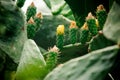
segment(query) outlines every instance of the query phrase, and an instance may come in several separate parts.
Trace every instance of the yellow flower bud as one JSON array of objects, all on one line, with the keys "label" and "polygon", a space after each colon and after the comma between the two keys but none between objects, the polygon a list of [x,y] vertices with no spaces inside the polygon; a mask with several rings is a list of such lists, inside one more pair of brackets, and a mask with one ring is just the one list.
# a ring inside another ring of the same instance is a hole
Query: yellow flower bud
[{"label": "yellow flower bud", "polygon": [[96,26],[99,27],[99,23],[97,18],[96,21]]},{"label": "yellow flower bud", "polygon": [[64,33],[64,25],[58,25],[57,30],[57,35],[65,34]]}]

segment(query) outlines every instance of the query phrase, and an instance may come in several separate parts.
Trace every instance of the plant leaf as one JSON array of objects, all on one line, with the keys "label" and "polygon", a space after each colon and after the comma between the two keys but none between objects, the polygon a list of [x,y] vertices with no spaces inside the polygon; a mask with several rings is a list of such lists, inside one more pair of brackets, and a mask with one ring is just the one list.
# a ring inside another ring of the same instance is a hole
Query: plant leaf
[{"label": "plant leaf", "polygon": [[104,78],[107,74],[113,65],[115,61],[117,54],[118,49],[119,49],[117,45],[116,45],[114,46],[113,46],[102,49],[94,51],[84,56],[77,58],[74,59],[67,62],[60,66],[59,66],[52,71],[52,72],[48,74],[44,80],[103,80]]},{"label": "plant leaf", "polygon": [[108,17],[105,24],[103,30],[103,34],[104,32],[105,37],[118,43],[120,43],[120,5],[119,5],[115,2],[114,2],[112,7],[108,15]]},{"label": "plant leaf", "polygon": [[57,1],[53,0],[44,0],[48,7],[50,8],[53,15],[62,15],[67,18],[71,20],[74,20],[74,17],[72,12],[68,4],[63,0],[55,0]]},{"label": "plant leaf", "polygon": [[46,64],[42,55],[40,51],[39,50],[39,49],[33,40],[30,39],[26,41],[24,45],[23,52],[22,50],[22,54],[19,65],[18,66],[16,74],[16,80],[40,80],[40,77],[38,76],[42,75],[41,70]]}]

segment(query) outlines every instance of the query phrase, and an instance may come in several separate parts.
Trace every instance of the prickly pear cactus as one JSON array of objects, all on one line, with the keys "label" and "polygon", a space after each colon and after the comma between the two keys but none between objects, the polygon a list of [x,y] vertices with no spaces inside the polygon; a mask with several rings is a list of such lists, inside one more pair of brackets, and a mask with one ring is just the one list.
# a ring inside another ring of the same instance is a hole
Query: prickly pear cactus
[{"label": "prickly pear cactus", "polygon": [[96,24],[96,20],[94,16],[93,17],[92,13],[89,13],[87,17],[86,18],[87,25],[90,32],[94,37],[98,32],[98,29]]},{"label": "prickly pear cactus", "polygon": [[0,1],[1,2],[0,9],[0,40],[4,41],[11,40],[20,33],[22,28],[24,27],[24,22],[25,24],[24,20],[24,17],[21,11],[18,7],[16,7],[12,0],[8,2],[6,1],[8,0],[4,1]]},{"label": "prickly pear cactus", "polygon": [[64,42],[64,25],[59,25],[57,28],[56,35],[57,39],[56,37],[56,46],[59,48],[63,48]]},{"label": "prickly pear cactus", "polygon": [[102,31],[99,31],[99,34],[97,36],[93,37],[92,38],[89,44],[89,46],[88,50],[91,51],[92,51],[104,48],[108,46],[111,46],[115,44],[115,43],[109,40],[103,35]]},{"label": "prickly pear cactus", "polygon": [[77,26],[75,21],[71,21],[71,24],[69,28],[69,33],[70,43],[75,44],[77,41]]},{"label": "prickly pear cactus", "polygon": [[33,79],[38,80],[43,80],[41,79],[40,78],[41,74],[42,75],[41,71],[43,68],[44,66],[45,68],[46,63],[43,56],[42,55],[39,49],[34,41],[34,40],[29,39],[25,42],[24,47],[22,53],[22,54],[19,65],[18,66],[16,74],[16,80],[35,80]]},{"label": "prickly pear cactus", "polygon": [[31,17],[27,24],[27,35],[29,39],[32,39],[35,35],[36,31],[35,30],[36,28],[35,23],[32,17]]},{"label": "prickly pear cactus", "polygon": [[105,23],[107,17],[107,13],[103,5],[99,5],[97,8],[96,14],[99,24],[99,29],[102,30]]},{"label": "prickly pear cactus", "polygon": [[105,36],[107,38],[113,41],[115,41],[115,42],[120,44],[120,34],[119,36],[120,32],[120,4],[119,4],[115,2],[114,2],[112,7],[108,15],[108,17],[105,24],[103,29],[103,33]]},{"label": "prickly pear cactus", "polygon": [[91,53],[81,57],[73,59],[65,63],[60,65],[47,75],[45,79],[43,80],[103,80],[104,78],[107,74],[111,68],[114,64],[115,60],[117,56],[117,52],[119,48],[118,47],[117,45],[109,47],[106,48],[91,52]]},{"label": "prickly pear cactus", "polygon": [[49,51],[47,55],[46,63],[47,65],[47,69],[51,70],[50,71],[56,66],[58,58],[59,49],[55,46],[54,47],[49,49]]},{"label": "prickly pear cactus", "polygon": [[15,62],[19,62],[20,56],[21,56],[21,52],[23,48],[23,45],[25,41],[27,38],[25,23],[24,15],[23,14],[20,8],[16,6],[14,2],[11,0],[0,0],[0,46],[1,50],[2,50],[12,58]]},{"label": "prickly pear cactus", "polygon": [[84,23],[83,27],[81,28],[80,35],[80,42],[83,44],[85,44],[87,41],[88,40],[89,32],[88,28],[87,23]]},{"label": "prickly pear cactus", "polygon": [[36,26],[36,29],[34,30],[38,31],[39,31],[39,30],[41,26],[42,20],[43,18],[42,13],[40,13],[36,14],[36,16],[34,17],[34,21]]},{"label": "prickly pear cactus", "polygon": [[32,17],[34,17],[36,13],[36,7],[32,1],[31,5],[27,8],[26,17],[27,15],[27,21]]}]

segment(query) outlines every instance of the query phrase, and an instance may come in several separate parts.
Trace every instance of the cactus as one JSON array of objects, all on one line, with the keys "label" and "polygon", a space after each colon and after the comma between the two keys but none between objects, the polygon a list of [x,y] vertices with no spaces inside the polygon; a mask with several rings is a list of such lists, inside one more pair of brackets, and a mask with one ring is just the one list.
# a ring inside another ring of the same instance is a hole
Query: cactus
[{"label": "cactus", "polygon": [[[115,2],[114,2],[112,7],[108,15],[108,17],[105,24],[103,29],[103,33],[105,36],[107,38],[119,44],[120,44],[120,35],[119,37],[120,31],[120,21],[119,23],[120,19],[119,16],[120,18],[120,5]],[[113,24],[114,24],[114,25],[113,26]]]},{"label": "cactus", "polygon": [[41,79],[39,80],[43,80],[47,74],[55,68],[57,64],[59,52],[59,50],[55,45],[52,49],[51,47],[47,53],[44,53],[47,55],[46,62],[46,66],[42,68],[41,73],[43,74],[40,75]]},{"label": "cactus", "polygon": [[25,0],[17,0],[17,3],[16,3],[18,7],[21,7],[19,8],[23,7],[23,6],[25,2]]},{"label": "cactus", "polygon": [[97,8],[96,14],[99,24],[99,29],[102,30],[105,23],[107,17],[107,13],[103,5],[99,5]]},{"label": "cactus", "polygon": [[52,70],[55,66],[57,63],[58,56],[59,50],[55,45],[53,48],[50,48],[48,53],[47,54],[46,65],[47,63],[47,69]]},{"label": "cactus", "polygon": [[[11,40],[16,36],[20,34],[21,30],[24,26],[25,22],[24,21],[24,17],[21,11],[18,7],[14,6],[12,5],[14,5],[12,1],[6,2],[8,1],[1,1],[0,10],[0,40],[5,41]],[[10,6],[11,6],[10,8],[6,8]]]},{"label": "cactus", "polygon": [[71,44],[67,45],[63,46],[64,47],[60,50],[60,54],[59,56],[60,58],[58,60],[59,65],[60,64],[65,62],[71,59],[84,55],[88,53],[88,46],[89,44],[88,43],[84,44],[78,43],[73,44],[75,45]]},{"label": "cactus", "polygon": [[32,1],[31,5],[27,8],[26,17],[27,15],[27,21],[32,17],[34,17],[36,13],[36,7]]},{"label": "cactus", "polygon": [[35,23],[32,17],[31,17],[27,24],[27,34],[29,39],[32,39],[35,35],[35,31],[36,33],[35,28],[36,28]]},{"label": "cactus", "polygon": [[22,54],[19,65],[18,66],[16,74],[16,80],[29,80],[40,79],[41,80],[40,77],[42,75],[41,70],[44,69],[42,68],[46,66],[46,63],[43,56],[42,55],[39,49],[34,41],[30,39],[29,39],[25,42],[24,47],[22,53]]},{"label": "cactus", "polygon": [[63,47],[64,43],[64,25],[60,25],[57,27],[56,38],[57,36],[56,41],[56,46],[61,49]]},{"label": "cactus", "polygon": [[38,31],[41,25],[42,20],[43,18],[42,13],[40,13],[36,14],[36,16],[34,17],[34,21],[36,25],[36,31]]},{"label": "cactus", "polygon": [[[92,38],[89,44],[89,48],[88,49],[90,51],[98,50],[99,49],[105,48],[105,47],[114,45],[115,43],[107,39],[106,39],[106,37],[103,35],[102,31],[99,31],[99,34],[98,35]],[[101,42],[102,42],[102,43]],[[101,44],[100,44],[101,43]]]},{"label": "cactus", "polygon": [[96,24],[96,20],[94,16],[93,17],[92,13],[89,13],[87,17],[86,16],[86,20],[88,27],[88,28],[91,34],[94,36],[98,33],[98,29]]},{"label": "cactus", "polygon": [[69,35],[70,41],[73,45],[74,44],[77,42],[77,29],[76,22],[75,21],[71,21],[71,24],[69,28]]},{"label": "cactus", "polygon": [[56,68],[51,72],[48,74],[44,80],[97,80],[99,76],[99,80],[103,80],[104,78],[107,74],[111,68],[114,64],[115,60],[117,56],[117,52],[119,48],[118,47],[117,45],[109,47],[106,48],[91,52],[91,53],[84,56],[73,59],[61,65]]},{"label": "cactus", "polygon": [[84,23],[83,27],[81,29],[80,37],[80,41],[83,45],[84,44],[87,42],[89,34],[89,32],[88,28],[87,23]]}]

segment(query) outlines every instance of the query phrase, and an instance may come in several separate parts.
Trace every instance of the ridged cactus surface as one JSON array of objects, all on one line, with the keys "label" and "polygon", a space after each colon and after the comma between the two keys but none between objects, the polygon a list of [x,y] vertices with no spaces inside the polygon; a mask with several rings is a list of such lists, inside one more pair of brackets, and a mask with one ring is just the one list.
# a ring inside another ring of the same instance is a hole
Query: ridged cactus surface
[{"label": "ridged cactus surface", "polygon": [[104,78],[107,74],[113,65],[117,55],[118,47],[117,45],[109,47],[106,48],[91,52],[91,53],[81,57],[74,59],[71,60],[65,63],[60,65],[47,75],[45,79],[43,80],[103,80]]}]

